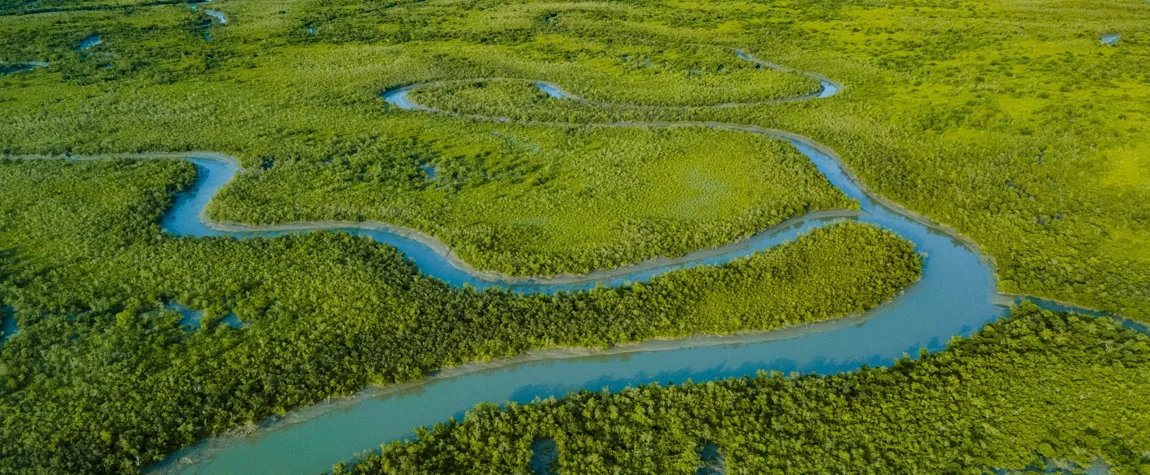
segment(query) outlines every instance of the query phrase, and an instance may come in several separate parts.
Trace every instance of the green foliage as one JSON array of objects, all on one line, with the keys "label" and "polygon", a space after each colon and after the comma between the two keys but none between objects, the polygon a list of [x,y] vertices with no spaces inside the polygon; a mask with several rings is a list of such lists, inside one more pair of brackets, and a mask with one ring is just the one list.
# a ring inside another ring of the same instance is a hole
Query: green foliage
[{"label": "green foliage", "polygon": [[[736,238],[767,220],[720,232],[706,216],[687,217],[674,226],[654,227],[648,244],[622,244],[634,221],[599,222],[597,213],[570,212],[580,201],[560,201],[551,219],[520,223],[495,213],[469,220],[474,208],[530,207],[549,192],[486,179],[488,173],[529,181],[533,169],[557,171],[546,177],[565,197],[576,193],[582,167],[549,168],[556,155],[583,156],[589,143],[569,142],[551,128],[483,123],[390,109],[377,95],[392,87],[435,80],[512,79],[479,92],[465,85],[450,91],[418,91],[443,107],[536,120],[579,122],[614,120],[711,120],[786,129],[832,146],[872,190],[968,235],[996,259],[1002,290],[1062,299],[1143,319],[1150,315],[1150,201],[1146,104],[1150,102],[1145,2],[888,0],[860,2],[640,1],[587,3],[464,1],[220,0],[211,4],[232,20],[209,28],[213,39],[203,40],[205,15],[181,5],[68,2],[70,6],[104,5],[91,11],[0,16],[0,60],[11,63],[50,59],[50,67],[0,77],[0,153],[88,153],[208,149],[237,155],[249,169],[211,211],[219,219],[254,222],[370,218],[421,229],[449,242],[474,265],[521,274],[567,272],[627,263],[688,248],[665,244],[683,231],[711,236],[688,245],[699,246]],[[604,108],[542,98],[529,81],[548,80],[588,99],[622,104],[680,106],[775,98],[814,89],[811,79],[762,69],[734,57],[730,48],[742,48],[760,58],[832,77],[845,85],[844,93],[826,100],[724,109]],[[613,134],[605,147],[629,150],[617,179],[633,179],[632,159],[650,158],[652,134]],[[430,163],[481,178],[444,187],[423,180],[417,165]],[[588,229],[600,234],[577,252],[523,236],[575,236]],[[699,168],[747,167],[759,156],[711,155]],[[633,215],[658,221],[660,202],[621,197]],[[760,205],[749,196],[729,201],[721,213],[753,213]],[[505,146],[509,135],[522,144],[540,144],[543,153],[533,159]],[[654,196],[675,194],[682,181],[645,182]],[[796,210],[842,205],[816,186],[807,190],[821,197]],[[99,32],[106,42],[85,53],[72,51],[81,38]],[[1124,35],[1116,47],[1099,44],[1106,32]],[[466,95],[477,102],[453,102],[453,94]]]},{"label": "green foliage", "polygon": [[[135,472],[173,450],[204,437],[329,397],[349,394],[368,384],[387,384],[418,379],[429,372],[467,362],[514,356],[533,349],[561,346],[600,347],[655,338],[772,329],[843,316],[873,308],[918,279],[923,262],[908,241],[869,225],[845,222],[810,232],[785,245],[718,267],[704,266],[667,274],[643,284],[568,294],[524,296],[507,292],[457,289],[424,277],[393,248],[342,233],[321,232],[268,239],[178,238],[163,233],[156,224],[175,191],[193,184],[195,167],[184,161],[132,161],[1,160],[0,165],[0,301],[15,308],[20,331],[0,348],[0,472]],[[206,312],[204,329],[188,332],[179,324],[179,315],[161,308],[173,300]],[[242,330],[211,322],[232,311],[247,325]]]},{"label": "green foliage", "polygon": [[[763,70],[754,63],[738,58],[731,49],[720,46],[685,44],[659,48],[643,44],[621,44],[592,37],[574,38],[553,34],[535,37],[529,48],[517,48],[523,57],[538,65],[538,76],[524,79],[551,81],[563,85],[566,90],[589,101],[622,105],[630,108],[669,107],[702,107],[736,103],[752,103],[799,96],[818,91],[818,82],[796,72],[780,72],[770,69]],[[501,99],[507,101],[500,94],[480,99],[479,105],[497,104]],[[498,113],[493,115],[513,117],[513,114]],[[552,109],[563,109],[553,104]]]},{"label": "green foliage", "polygon": [[[739,132],[692,129],[596,129],[552,130],[545,134],[524,134],[514,129],[506,132],[493,130],[471,147],[448,156],[436,156],[423,163],[436,168],[434,181],[415,168],[418,159],[407,159],[406,187],[364,183],[354,191],[366,202],[381,203],[391,222],[412,226],[440,237],[459,257],[476,267],[521,275],[551,275],[562,272],[581,273],[635,262],[655,256],[676,256],[702,248],[720,246],[813,210],[858,207],[830,186],[808,159],[786,144]],[[263,224],[321,219],[332,215],[276,206],[252,207],[252,203],[268,193],[319,203],[331,190],[313,182],[262,178],[236,181],[208,211],[228,221]],[[351,210],[331,213],[338,219],[354,221],[378,216]],[[351,160],[341,159],[331,173],[341,173]]]},{"label": "green foliage", "polygon": [[[769,140],[707,130],[606,130],[489,123],[396,110],[377,97],[390,87],[432,81],[465,82],[416,92],[421,99],[453,111],[578,124],[622,120],[728,122],[794,131],[831,146],[870,189],[974,238],[995,260],[1002,290],[1067,300],[1141,319],[1150,319],[1150,95],[1149,4],[1138,1],[881,0],[784,2],[635,0],[592,3],[468,0],[219,0],[212,4],[232,20],[221,26],[183,4],[126,0],[0,0],[0,61],[7,65],[49,60],[47,67],[0,76],[0,154],[214,150],[239,156],[247,169],[209,210],[216,219],[255,223],[375,219],[432,232],[475,265],[520,274],[547,274],[609,267],[729,241],[808,210],[851,206],[789,149]],[[648,285],[531,298],[451,289],[422,277],[392,249],[346,235],[321,233],[265,240],[179,239],[163,235],[155,224],[173,191],[190,185],[194,172],[187,163],[0,163],[0,302],[15,307],[21,330],[0,349],[0,471],[129,472],[196,439],[367,384],[411,380],[437,368],[557,345],[601,346],[662,336],[772,328],[838,316],[874,306],[917,278],[920,262],[908,244],[885,231],[842,223],[745,261],[668,275]],[[1145,339],[1092,319],[1052,316],[1024,308],[1021,315],[921,362],[827,378],[770,378],[579,396],[501,412],[484,408],[470,422],[435,430],[422,441],[364,463],[359,470],[426,469],[521,471],[539,426],[561,442],[561,464],[589,474],[604,467],[676,473],[694,469],[700,443],[718,443],[729,466],[759,472],[947,473],[989,467],[1022,467],[1038,453],[1084,461],[1097,454],[1133,474],[1147,448]],[[847,87],[841,95],[821,101],[726,108],[686,107],[771,99],[814,90],[813,81],[795,74],[757,69],[733,57],[730,48],[837,79]],[[209,322],[233,310],[250,326],[242,330],[216,324],[188,334],[160,303],[176,300],[207,312]],[[603,107],[545,98],[529,83],[548,80],[588,99],[637,107]],[[470,458],[434,446],[486,448],[490,439],[513,444]],[[462,447],[470,426],[503,435]],[[94,32],[105,42],[84,52],[74,48]],[[1100,45],[1101,34],[1122,33],[1117,46]],[[427,181],[422,165],[435,165],[442,177]],[[598,409],[607,403],[630,410],[614,415]],[[523,424],[489,427],[523,414]]]},{"label": "green foliage", "polygon": [[121,9],[129,10],[135,7],[144,7],[158,5],[167,5],[189,3],[196,3],[177,0],[0,0],[0,15],[7,16],[19,16],[42,13],[88,11],[104,11]]},{"label": "green foliage", "polygon": [[[209,20],[202,12],[178,4],[152,8],[84,11],[66,15],[58,14],[0,16],[0,27],[6,31],[0,38],[0,62],[17,63],[36,61],[48,62],[45,73],[58,77],[59,81],[73,85],[108,85],[127,80],[145,84],[162,85],[188,79],[203,73],[230,54],[203,39]],[[93,35],[99,36],[104,42],[79,51],[80,42]],[[27,74],[10,79],[18,81]]]},{"label": "green foliage", "polygon": [[718,445],[727,473],[987,473],[992,469],[1022,469],[1045,458],[1070,459],[1086,466],[1097,457],[1113,465],[1114,474],[1139,474],[1150,470],[1150,384],[1150,339],[1111,320],[1043,311],[1028,303],[968,339],[956,339],[942,352],[899,362],[891,368],[873,368],[825,377],[772,374],[697,384],[639,386],[616,393],[587,391],[522,405],[479,405],[463,419],[418,432],[416,441],[391,443],[346,470],[339,464],[334,473],[377,474],[526,474],[531,443],[541,437],[553,439],[558,447],[558,474],[648,473],[694,474],[701,463],[697,447],[704,444]]}]

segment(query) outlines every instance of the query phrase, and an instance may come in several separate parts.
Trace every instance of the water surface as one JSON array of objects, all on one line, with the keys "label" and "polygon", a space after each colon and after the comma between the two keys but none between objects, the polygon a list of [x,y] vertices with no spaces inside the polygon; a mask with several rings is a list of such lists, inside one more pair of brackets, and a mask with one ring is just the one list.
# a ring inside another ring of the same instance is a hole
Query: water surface
[{"label": "water surface", "polygon": [[103,43],[103,41],[98,34],[92,34],[82,40],[77,49],[77,51],[82,51]]},{"label": "water surface", "polygon": [[49,63],[45,62],[27,62],[25,63],[0,63],[0,76],[8,75],[48,66]]},{"label": "water surface", "polygon": [[204,14],[211,16],[221,24],[226,24],[228,21],[224,13],[219,11],[211,10],[204,10]]},{"label": "water surface", "polygon": [[4,343],[18,332],[18,326],[12,307],[0,306],[0,346]]},{"label": "water surface", "polygon": [[[204,312],[193,309],[176,302],[168,302],[163,308],[179,313],[182,317],[179,324],[190,331],[198,329],[202,327],[202,321],[204,316]],[[216,321],[217,324],[225,324],[233,328],[242,328],[243,324],[235,313],[229,313]]]},{"label": "water surface", "polygon": [[[547,279],[512,278],[477,271],[451,257],[437,241],[422,234],[377,223],[301,223],[264,227],[227,226],[205,221],[202,211],[212,196],[239,171],[235,162],[215,156],[192,157],[200,173],[194,188],[180,195],[160,224],[169,233],[194,236],[227,235],[245,239],[315,231],[345,231],[397,247],[423,274],[454,286],[499,287],[527,294],[583,290],[598,286],[619,286],[697,265],[717,265],[774,247],[809,230],[838,221],[855,220],[886,228],[913,242],[925,256],[922,279],[897,298],[866,314],[776,331],[721,337],[698,337],[672,341],[658,340],[601,351],[562,349],[539,351],[514,359],[449,368],[418,382],[365,390],[353,398],[328,402],[290,412],[286,417],[266,421],[251,435],[212,438],[177,452],[151,470],[164,473],[312,473],[329,469],[332,463],[387,442],[412,438],[412,428],[463,417],[465,411],[482,401],[512,401],[523,403],[580,390],[618,390],[639,384],[713,380],[754,374],[757,370],[826,374],[855,370],[864,366],[887,366],[903,356],[942,350],[951,338],[966,336],[1005,314],[1005,306],[1016,297],[998,295],[992,265],[961,237],[866,192],[830,150],[810,139],[786,132],[736,124],[697,122],[580,124],[589,127],[704,127],[745,132],[788,141],[810,159],[827,181],[860,204],[860,210],[819,212],[795,219],[745,240],[675,258],[654,259],[618,269]],[[459,114],[415,103],[407,93],[423,85],[409,85],[383,94],[389,105],[411,111],[501,122],[515,122],[506,118]],[[827,79],[820,91],[794,100],[814,100],[841,92],[841,87]],[[579,100],[551,83],[536,82],[540,89],[558,99]],[[547,126],[572,126],[558,123],[519,122]]]}]

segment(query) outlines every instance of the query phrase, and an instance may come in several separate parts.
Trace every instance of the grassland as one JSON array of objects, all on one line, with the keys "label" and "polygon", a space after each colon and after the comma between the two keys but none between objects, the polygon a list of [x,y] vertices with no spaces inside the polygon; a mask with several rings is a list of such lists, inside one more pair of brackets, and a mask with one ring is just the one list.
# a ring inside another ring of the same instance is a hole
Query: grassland
[{"label": "grassland", "polygon": [[[440,94],[447,106],[577,122],[627,119],[718,120],[792,130],[832,146],[867,185],[884,196],[969,235],[996,259],[1003,290],[1060,299],[1143,318],[1150,314],[1147,135],[1147,23],[1150,5],[1138,1],[916,2],[628,2],[581,3],[221,1],[212,4],[233,21],[209,26],[203,14],[179,4],[0,17],[0,61],[51,61],[50,67],[0,78],[0,151],[7,153],[84,153],[207,149],[236,154],[251,171],[223,193],[211,212],[216,219],[256,223],[333,219],[379,219],[436,234],[475,266],[521,275],[585,271],[733,240],[778,221],[732,216],[789,217],[806,210],[849,205],[784,153],[754,154],[755,141],[704,131],[685,132],[678,139],[651,132],[574,132],[435,117],[388,108],[377,95],[392,87],[426,81],[499,77],[552,81],[588,99],[637,105],[701,105],[780,97],[815,89],[813,79],[793,73],[757,69],[731,54],[738,47],[770,61],[827,75],[847,85],[844,93],[826,101],[723,109],[601,109],[544,101],[533,91]],[[772,183],[803,183],[803,195],[781,198],[774,192],[726,193],[781,167],[792,170]],[[596,143],[625,165],[605,176],[582,177]],[[694,143],[742,142],[700,162],[686,143],[688,134]],[[656,154],[668,156],[668,173],[655,177],[638,164]],[[449,183],[428,182],[421,163],[453,170]],[[107,41],[85,52],[72,51],[80,39],[97,32]],[[608,216],[593,210],[607,202],[630,204]],[[1123,34],[1114,47],[1098,41],[1106,33]],[[714,204],[705,214],[692,211],[692,203]],[[530,210],[524,220],[507,208]],[[450,97],[485,100],[453,104]],[[560,236],[579,236],[574,248]]]}]

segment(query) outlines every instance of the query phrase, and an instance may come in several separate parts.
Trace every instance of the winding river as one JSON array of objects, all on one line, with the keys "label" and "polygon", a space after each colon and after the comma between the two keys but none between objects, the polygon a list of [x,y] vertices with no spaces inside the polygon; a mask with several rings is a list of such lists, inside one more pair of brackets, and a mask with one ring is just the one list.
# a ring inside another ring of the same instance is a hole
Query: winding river
[{"label": "winding river", "polygon": [[[1005,306],[1018,298],[998,294],[992,264],[973,243],[867,191],[832,151],[810,139],[787,132],[737,124],[706,122],[685,122],[574,124],[518,121],[444,111],[414,102],[408,93],[426,83],[389,90],[383,97],[390,105],[416,113],[431,113],[478,120],[563,127],[700,127],[740,131],[788,141],[811,160],[831,184],[861,204],[860,212],[821,212],[794,219],[745,240],[675,258],[659,258],[618,269],[547,279],[511,278],[475,270],[458,260],[435,238],[380,223],[303,223],[258,227],[210,222],[203,214],[208,201],[241,170],[234,158],[212,153],[145,154],[137,157],[187,158],[196,164],[200,175],[193,188],[180,194],[161,224],[171,234],[197,236],[268,237],[290,232],[345,231],[397,247],[425,274],[456,286],[501,287],[525,293],[583,290],[599,285],[616,286],[691,266],[719,264],[776,246],[806,231],[840,220],[857,220],[889,229],[914,242],[925,256],[923,278],[891,302],[862,315],[769,332],[655,341],[600,350],[560,349],[533,352],[517,358],[448,368],[419,382],[365,390],[351,398],[335,400],[289,412],[287,416],[266,421],[251,434],[216,437],[177,452],[150,469],[153,473],[314,473],[329,469],[331,464],[390,441],[412,437],[412,428],[458,418],[480,401],[514,401],[522,403],[583,389],[615,391],[638,384],[712,380],[749,374],[765,369],[825,374],[890,364],[902,355],[943,349],[951,337],[968,335],[1005,314]],[[820,91],[804,96],[773,101],[815,100],[833,96],[843,89],[836,83],[819,75],[804,72],[821,83]],[[586,101],[551,83],[537,82],[539,88],[559,101]],[[739,57],[772,69],[785,69],[738,51]],[[1065,308],[1051,302],[1038,302],[1052,308]]]}]

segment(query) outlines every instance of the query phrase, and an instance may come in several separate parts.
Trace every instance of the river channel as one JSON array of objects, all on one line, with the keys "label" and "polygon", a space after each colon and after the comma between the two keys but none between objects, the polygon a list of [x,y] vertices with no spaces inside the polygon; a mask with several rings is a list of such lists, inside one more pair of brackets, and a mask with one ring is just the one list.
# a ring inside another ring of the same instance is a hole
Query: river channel
[{"label": "river channel", "polygon": [[[195,186],[180,195],[161,223],[164,230],[177,235],[255,238],[314,231],[344,231],[397,247],[426,275],[456,286],[501,287],[524,293],[572,291],[644,281],[660,274],[699,265],[717,265],[773,247],[806,231],[840,220],[858,220],[888,229],[913,242],[925,257],[922,279],[892,301],[862,315],[769,332],[653,341],[603,350],[559,349],[533,352],[518,358],[448,368],[417,382],[365,390],[351,398],[335,400],[300,409],[264,422],[249,434],[214,437],[177,452],[149,470],[154,473],[227,474],[321,472],[361,451],[378,449],[380,444],[412,437],[414,428],[458,418],[479,402],[525,402],[579,390],[618,390],[639,384],[713,380],[752,374],[759,370],[827,374],[889,364],[906,354],[942,350],[952,338],[967,336],[1006,313],[1005,305],[1018,299],[997,293],[992,262],[967,240],[868,192],[832,151],[810,139],[787,132],[737,124],[698,122],[571,124],[517,121],[444,111],[413,102],[408,93],[424,84],[390,89],[383,97],[391,106],[411,111],[498,122],[570,127],[701,127],[740,131],[788,141],[811,160],[830,183],[861,205],[858,212],[821,212],[795,219],[745,240],[675,258],[660,258],[617,269],[546,279],[512,278],[475,270],[457,259],[433,237],[380,223],[300,223],[261,227],[213,223],[203,213],[211,198],[241,170],[235,160],[215,153],[149,154],[140,157],[187,158],[196,164],[199,174]],[[817,92],[788,100],[814,100],[836,95],[843,87],[821,76],[809,74],[823,85]],[[535,83],[556,101],[583,101],[552,83]],[[737,51],[739,57],[777,70],[782,68]]]}]

